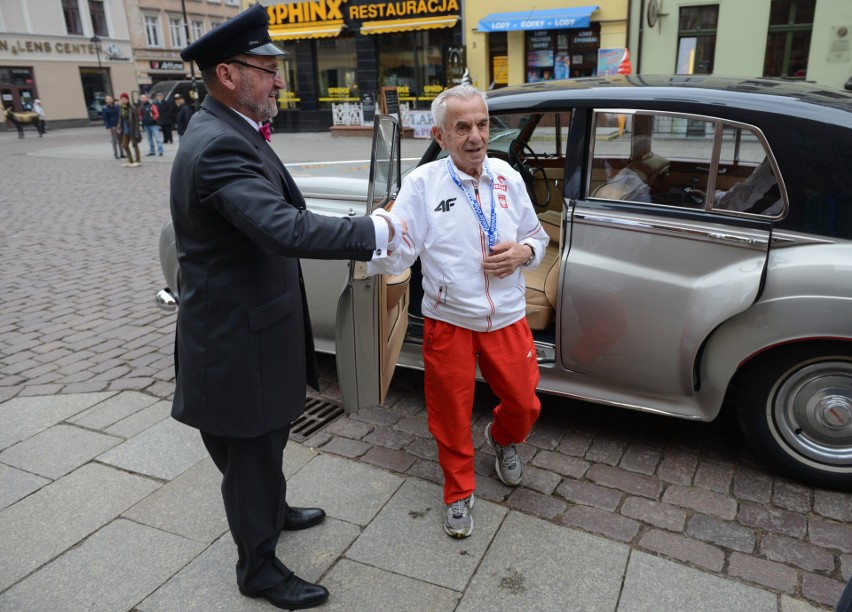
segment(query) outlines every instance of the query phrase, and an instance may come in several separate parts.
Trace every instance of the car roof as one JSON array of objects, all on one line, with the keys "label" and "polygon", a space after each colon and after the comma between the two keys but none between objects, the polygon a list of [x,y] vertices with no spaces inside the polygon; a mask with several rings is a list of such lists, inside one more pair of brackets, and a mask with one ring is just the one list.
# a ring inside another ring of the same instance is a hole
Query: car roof
[{"label": "car roof", "polygon": [[713,115],[725,114],[721,109],[752,110],[806,118],[822,122],[832,122],[852,128],[852,93],[805,82],[765,78],[722,77],[711,75],[620,75],[608,77],[594,77],[532,83],[511,86],[488,92],[489,110],[494,111],[505,111],[515,108],[526,111],[547,110],[580,104],[586,106],[662,109],[661,101],[672,107],[666,110],[685,112],[702,112]]}]

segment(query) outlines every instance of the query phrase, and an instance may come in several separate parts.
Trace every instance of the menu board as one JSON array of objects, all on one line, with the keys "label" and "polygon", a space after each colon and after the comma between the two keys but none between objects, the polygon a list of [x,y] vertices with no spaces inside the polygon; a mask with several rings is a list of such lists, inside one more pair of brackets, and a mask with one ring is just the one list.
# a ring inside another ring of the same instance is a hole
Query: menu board
[{"label": "menu board", "polygon": [[383,114],[394,115],[401,120],[399,102],[398,92],[396,87],[382,87],[382,108]]}]

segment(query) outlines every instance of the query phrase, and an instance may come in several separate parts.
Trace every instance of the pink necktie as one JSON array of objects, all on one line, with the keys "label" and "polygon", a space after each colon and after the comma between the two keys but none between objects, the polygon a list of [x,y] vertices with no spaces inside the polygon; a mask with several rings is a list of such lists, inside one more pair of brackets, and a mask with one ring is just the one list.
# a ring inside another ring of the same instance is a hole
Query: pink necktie
[{"label": "pink necktie", "polygon": [[269,122],[261,125],[258,131],[264,137],[267,142],[271,142],[271,128]]}]

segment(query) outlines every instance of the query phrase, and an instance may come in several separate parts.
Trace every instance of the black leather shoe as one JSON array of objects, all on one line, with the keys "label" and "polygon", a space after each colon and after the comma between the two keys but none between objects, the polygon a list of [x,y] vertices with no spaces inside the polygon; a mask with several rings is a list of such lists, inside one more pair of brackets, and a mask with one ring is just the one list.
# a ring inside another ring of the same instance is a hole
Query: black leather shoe
[{"label": "black leather shoe", "polygon": [[289,610],[297,610],[315,607],[325,602],[329,596],[329,592],[325,587],[305,581],[292,573],[288,579],[272,588],[256,592],[246,592],[240,586],[240,593],[245,596],[256,599],[263,598],[276,607]]},{"label": "black leather shoe", "polygon": [[321,508],[306,508],[288,507],[285,516],[283,531],[294,531],[308,528],[320,523],[324,520],[326,513]]}]

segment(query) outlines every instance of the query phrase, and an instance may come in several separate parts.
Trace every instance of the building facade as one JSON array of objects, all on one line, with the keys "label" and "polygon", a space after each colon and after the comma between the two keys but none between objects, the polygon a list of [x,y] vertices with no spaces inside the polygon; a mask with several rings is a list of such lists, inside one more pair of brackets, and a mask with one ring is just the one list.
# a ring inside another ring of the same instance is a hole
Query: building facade
[{"label": "building facade", "polygon": [[127,19],[123,0],[0,0],[0,100],[3,106],[17,111],[28,110],[36,97],[41,99],[51,124],[87,125],[90,120],[99,118],[101,104],[105,95],[121,90],[130,90],[136,85]]},{"label": "building facade", "polygon": [[[290,2],[262,2],[270,16],[270,34],[288,54],[281,61],[286,88],[279,99],[281,112],[276,119],[276,127],[289,130],[312,131],[328,129],[334,122],[334,112],[348,103],[359,103],[368,112],[386,110],[388,88],[394,88],[394,101],[413,109],[428,108],[434,98],[448,83],[460,81],[466,64],[462,42],[462,15],[461,0],[299,0]],[[245,7],[255,2],[244,2]]]},{"label": "building facade", "polygon": [[633,56],[634,71],[649,74],[713,74],[755,77],[765,76],[812,81],[832,88],[842,88],[852,77],[852,0],[717,0],[710,2],[675,0],[632,0],[630,46]]},{"label": "building facade", "polygon": [[538,0],[533,8],[522,6],[515,0],[490,0],[489,2],[467,1],[464,8],[465,41],[472,82],[482,89],[500,88],[505,85],[573,77],[591,76],[616,71],[628,41],[630,0],[603,0],[593,5],[583,5],[556,0]]},{"label": "building facade", "polygon": [[[160,81],[190,79],[194,68],[180,58],[180,52],[187,44],[240,12],[243,0],[164,0],[124,0],[134,61],[135,75],[138,91],[144,93],[154,84]],[[184,7],[186,17],[184,21]]]}]

